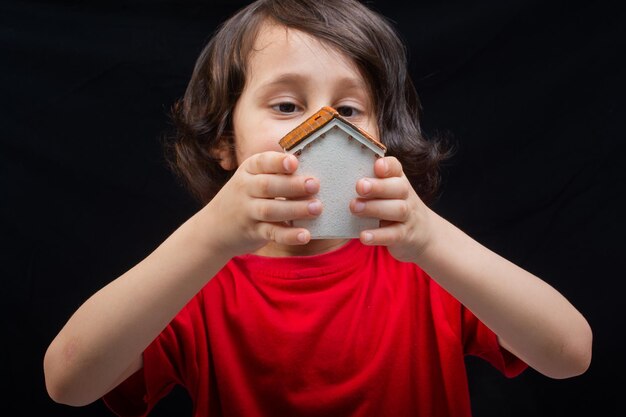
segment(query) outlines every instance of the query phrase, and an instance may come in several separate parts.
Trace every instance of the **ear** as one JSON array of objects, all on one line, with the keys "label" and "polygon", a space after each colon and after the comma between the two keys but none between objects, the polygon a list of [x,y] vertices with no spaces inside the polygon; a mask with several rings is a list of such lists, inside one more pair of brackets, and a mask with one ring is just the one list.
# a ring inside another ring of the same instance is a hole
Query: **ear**
[{"label": "ear", "polygon": [[219,161],[220,166],[227,171],[231,171],[237,169],[237,164],[236,157],[233,140],[230,136],[224,136],[219,139],[217,143],[210,151],[211,156]]}]

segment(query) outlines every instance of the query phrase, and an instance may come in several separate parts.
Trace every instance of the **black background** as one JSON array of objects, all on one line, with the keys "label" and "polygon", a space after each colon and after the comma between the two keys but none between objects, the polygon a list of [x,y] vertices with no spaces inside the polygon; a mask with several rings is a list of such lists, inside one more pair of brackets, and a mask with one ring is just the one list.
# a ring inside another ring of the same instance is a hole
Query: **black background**
[{"label": "black background", "polygon": [[[603,2],[489,1],[475,2],[422,1],[410,7],[398,1],[376,1],[368,3],[393,21],[408,46],[411,73],[423,102],[423,125],[427,134],[447,133],[457,144],[458,151],[445,167],[442,194],[434,208],[483,244],[538,275],[562,292],[588,319],[594,331],[594,358],[588,373],[569,380],[551,380],[530,369],[515,379],[506,379],[484,362],[468,359],[474,416],[530,416],[623,415],[625,377],[623,289],[624,177],[625,16],[614,3]],[[43,2],[14,0],[0,2],[0,194],[1,312],[0,373],[3,384],[0,412],[10,416],[110,416],[100,401],[79,409],[55,404],[46,396],[41,361],[47,346],[70,315],[89,295],[140,261],[198,208],[165,167],[161,144],[169,107],[183,92],[198,54],[218,23],[246,2],[167,1]],[[183,390],[176,390],[153,411],[155,416],[190,415],[191,404]]]}]

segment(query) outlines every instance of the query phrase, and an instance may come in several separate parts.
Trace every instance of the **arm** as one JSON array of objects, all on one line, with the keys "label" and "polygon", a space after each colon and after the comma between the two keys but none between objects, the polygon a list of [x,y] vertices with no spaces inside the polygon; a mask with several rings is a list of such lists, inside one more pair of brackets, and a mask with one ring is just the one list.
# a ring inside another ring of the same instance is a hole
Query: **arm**
[{"label": "arm", "polygon": [[[216,274],[231,257],[258,249],[271,240],[288,244],[306,244],[310,239],[307,229],[284,227],[281,222],[296,218],[310,218],[320,213],[309,209],[310,196],[316,192],[319,185],[315,179],[313,186],[302,177],[276,174],[291,174],[297,169],[297,158],[275,152],[268,152],[256,155],[243,162],[235,174],[212,201],[180,227],[143,261],[93,295],[72,316],[48,348],[44,360],[44,371],[48,392],[55,401],[73,405],[84,405],[97,400],[142,366],[141,353],[167,325],[187,302]],[[276,200],[277,196],[291,197],[298,200]]]},{"label": "arm", "polygon": [[410,186],[396,158],[385,158],[377,161],[375,168],[377,178],[358,182],[357,189],[362,198],[352,203],[352,210],[359,215],[374,215],[382,220],[381,229],[363,232],[360,239],[365,243],[387,245],[391,253],[399,260],[416,263],[452,295],[468,308],[482,321],[497,334],[500,344],[538,371],[552,378],[566,378],[584,373],[590,364],[592,336],[590,327],[582,315],[558,292],[545,282],[486,248],[425,206]]}]

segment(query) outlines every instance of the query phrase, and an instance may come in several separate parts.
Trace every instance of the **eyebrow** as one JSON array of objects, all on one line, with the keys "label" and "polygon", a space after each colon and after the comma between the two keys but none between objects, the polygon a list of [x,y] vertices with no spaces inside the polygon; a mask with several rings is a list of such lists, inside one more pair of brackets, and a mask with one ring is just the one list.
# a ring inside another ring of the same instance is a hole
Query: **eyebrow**
[{"label": "eyebrow", "polygon": [[[298,73],[284,73],[264,83],[259,87],[259,91],[265,91],[274,87],[285,86],[289,86],[297,84],[306,84],[310,83],[310,78],[305,75]],[[356,78],[350,77],[345,77],[339,80],[339,83],[342,87],[350,89],[355,88],[362,89],[367,93],[368,90],[366,84],[362,81]]]},{"label": "eyebrow", "polygon": [[273,78],[266,82],[261,85],[261,88],[271,87],[279,85],[287,85],[299,83],[306,82],[308,77],[298,73],[285,73],[280,75],[277,77]]}]

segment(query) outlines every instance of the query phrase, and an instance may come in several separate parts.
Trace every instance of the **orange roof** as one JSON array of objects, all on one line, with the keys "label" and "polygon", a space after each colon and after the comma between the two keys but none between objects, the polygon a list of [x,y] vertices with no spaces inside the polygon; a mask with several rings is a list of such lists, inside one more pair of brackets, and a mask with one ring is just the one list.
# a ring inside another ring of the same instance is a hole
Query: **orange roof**
[{"label": "orange roof", "polygon": [[332,120],[337,119],[359,132],[367,140],[385,152],[387,148],[365,131],[350,122],[343,117],[332,107],[325,106],[284,136],[279,142],[280,146],[286,150],[291,149],[303,140]]}]

